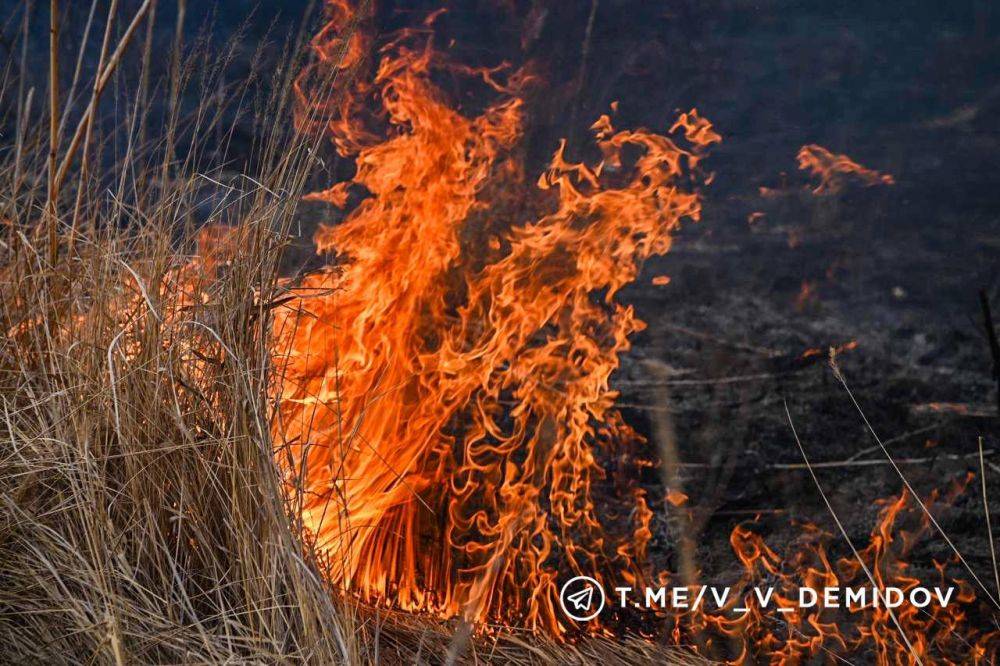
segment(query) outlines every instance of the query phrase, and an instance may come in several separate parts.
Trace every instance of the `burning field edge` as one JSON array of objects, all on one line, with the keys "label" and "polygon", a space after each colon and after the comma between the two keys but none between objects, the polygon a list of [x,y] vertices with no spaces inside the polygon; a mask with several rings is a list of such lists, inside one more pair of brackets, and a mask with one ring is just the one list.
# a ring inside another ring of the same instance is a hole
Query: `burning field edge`
[{"label": "burning field edge", "polygon": [[[674,112],[655,128],[625,127],[616,101],[537,160],[525,147],[546,81],[534,62],[461,63],[440,43],[438,10],[388,34],[377,29],[375,3],[328,0],[313,35],[282,55],[280,67],[234,84],[226,78],[226,59],[208,47],[185,49],[181,2],[165,80],[150,79],[157,3],[146,0],[125,11],[112,2],[94,70],[81,54],[70,82],[60,46],[59,2],[52,2],[47,100],[30,84],[25,64],[0,87],[13,138],[0,163],[0,308],[0,651],[17,662],[598,663],[796,663],[855,657],[878,663],[992,663],[1000,649],[1000,581],[990,532],[991,576],[978,575],[942,527],[958,505],[981,501],[990,527],[983,445],[951,476],[912,486],[900,466],[932,458],[895,458],[869,421],[840,362],[859,347],[854,340],[783,352],[737,347],[765,360],[768,379],[818,370],[853,410],[877,445],[843,462],[868,465],[874,452],[903,483],[845,529],[799,436],[801,414],[778,397],[803,462],[768,464],[760,469],[802,472],[838,531],[760,511],[726,530],[732,560],[699,561],[697,537],[708,533],[684,482],[695,463],[681,461],[677,441],[682,399],[670,400],[669,388],[701,381],[634,346],[641,335],[672,330],[643,320],[627,294],[700,218],[716,175],[708,165],[726,134],[695,108]],[[722,582],[737,593],[714,608],[645,608],[625,602],[589,623],[567,615],[559,586],[573,576],[634,589]],[[802,184],[760,189],[760,202],[815,200],[897,187],[896,176],[809,142],[796,154]],[[793,590],[846,585],[912,590],[922,584],[954,588],[953,605],[821,609],[794,606]],[[233,172],[225,149],[235,138],[238,116],[255,129],[246,161]],[[781,618],[744,602],[761,582],[774,588]],[[795,307],[807,312],[817,296],[804,280]],[[672,331],[716,345],[720,339],[676,325]],[[158,94],[166,111],[154,124],[145,111]],[[301,234],[302,218],[322,209],[316,229]],[[113,91],[118,101],[111,121],[99,112]],[[772,543],[766,528],[782,522],[787,537]],[[647,286],[664,289],[673,278],[657,273]],[[309,258],[289,246],[306,235]]]}]

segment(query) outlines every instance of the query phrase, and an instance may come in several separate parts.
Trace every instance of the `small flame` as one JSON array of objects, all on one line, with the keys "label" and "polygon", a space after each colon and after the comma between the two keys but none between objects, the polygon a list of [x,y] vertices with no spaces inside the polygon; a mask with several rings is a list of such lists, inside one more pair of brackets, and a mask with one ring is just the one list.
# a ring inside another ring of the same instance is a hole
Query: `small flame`
[{"label": "small flame", "polygon": [[851,178],[867,187],[878,185],[893,185],[895,181],[893,176],[869,169],[853,161],[846,155],[833,153],[821,146],[814,144],[802,146],[797,155],[800,170],[807,170],[820,179],[820,183],[812,190],[814,194],[823,195],[839,193]]},{"label": "small flame", "polygon": [[[771,548],[747,525],[736,526],[731,535],[731,545],[744,570],[736,589],[743,590],[720,612],[694,612],[685,619],[692,634],[702,633],[703,651],[712,655],[737,654],[732,663],[800,663],[809,659],[833,660],[836,655],[868,655],[872,662],[883,665],[927,663],[943,664],[994,663],[1000,648],[1000,631],[992,627],[979,629],[969,623],[968,613],[977,604],[971,585],[948,574],[949,562],[933,562],[936,580],[922,581],[912,574],[908,561],[916,544],[932,523],[906,491],[895,498],[880,501],[879,520],[870,533],[868,545],[853,555],[833,561],[826,550],[834,537],[812,524],[800,524],[799,545],[782,555]],[[800,608],[798,596],[801,586],[822,592],[823,588],[868,588],[867,603],[828,609],[819,604]],[[893,610],[885,606],[886,589],[899,588],[905,595],[918,585],[957,588],[948,604],[933,603],[921,609],[905,601]],[[943,493],[935,491],[925,501],[928,510],[953,503],[972,479],[971,474],[954,483]],[[776,588],[770,610],[764,611],[755,601],[753,588],[760,583]],[[741,604],[748,612],[734,615],[733,609]]]}]

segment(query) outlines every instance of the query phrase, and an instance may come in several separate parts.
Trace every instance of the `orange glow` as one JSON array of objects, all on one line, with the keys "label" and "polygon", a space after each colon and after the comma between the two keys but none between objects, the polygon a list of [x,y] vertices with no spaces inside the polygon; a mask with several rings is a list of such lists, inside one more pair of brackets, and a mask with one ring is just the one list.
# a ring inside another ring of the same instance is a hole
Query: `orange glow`
[{"label": "orange glow", "polygon": [[795,306],[798,311],[802,311],[809,307],[818,303],[819,299],[817,292],[817,286],[814,281],[804,280],[801,283],[800,289],[795,299]]},{"label": "orange glow", "polygon": [[685,504],[688,500],[688,496],[682,492],[671,488],[666,495],[666,500],[675,507],[679,507]]}]

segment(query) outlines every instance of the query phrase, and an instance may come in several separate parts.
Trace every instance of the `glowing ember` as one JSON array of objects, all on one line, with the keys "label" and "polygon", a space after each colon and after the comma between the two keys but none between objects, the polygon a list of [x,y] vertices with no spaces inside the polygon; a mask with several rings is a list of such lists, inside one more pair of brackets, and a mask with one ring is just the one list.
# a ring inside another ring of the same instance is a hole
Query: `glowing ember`
[{"label": "glowing ember", "polygon": [[811,306],[815,305],[818,301],[817,286],[814,281],[804,280],[801,283],[800,289],[795,299],[795,306],[798,311],[802,311]]}]

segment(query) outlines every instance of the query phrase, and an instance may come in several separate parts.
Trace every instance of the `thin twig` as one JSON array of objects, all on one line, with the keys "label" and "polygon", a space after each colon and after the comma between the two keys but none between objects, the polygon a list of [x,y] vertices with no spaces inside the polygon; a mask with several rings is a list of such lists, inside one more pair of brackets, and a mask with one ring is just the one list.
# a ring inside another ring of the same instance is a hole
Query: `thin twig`
[{"label": "thin twig", "polygon": [[932,402],[912,405],[910,409],[914,414],[941,414],[967,418],[992,418],[995,416],[992,406],[987,404],[952,403],[950,402]]},{"label": "thin twig", "polygon": [[[153,0],[145,0],[136,13],[119,42],[103,71],[98,75],[97,86],[98,96],[107,84],[117,68],[123,54],[130,43],[136,30],[145,16]],[[85,133],[92,123],[96,113],[96,101],[93,97],[78,125],[65,155],[56,174],[55,181],[56,188],[63,181],[71,165]]]},{"label": "thin twig", "polygon": [[823,489],[812,467],[796,430],[786,401],[784,405],[786,416],[794,438],[804,462],[821,497],[842,535],[847,542],[852,552],[875,589],[882,596],[883,604],[890,616],[895,626],[917,664],[922,664],[922,661],[907,637],[895,614],[886,602],[884,593],[866,563],[864,562],[845,529]]},{"label": "thin twig", "polygon": [[727,347],[741,351],[745,351],[768,358],[779,358],[785,355],[783,352],[772,349],[755,346],[727,339],[701,331],[678,325],[660,323],[657,328],[667,330],[710,342],[718,345]]},{"label": "thin twig", "polygon": [[[83,193],[86,189],[85,185],[88,167],[89,149],[93,132],[93,123],[88,123],[84,137],[76,198],[70,233],[70,240],[71,246],[75,241],[75,237],[78,226],[78,220],[81,207]],[[96,107],[101,93],[100,80],[100,74],[103,70],[109,48],[112,29],[118,0],[111,0],[108,10],[108,14],[96,71],[95,79],[91,94],[90,105]]]},{"label": "thin twig", "polygon": [[[88,51],[87,47],[89,42],[92,27],[97,7],[100,3],[96,0],[92,0],[83,32],[77,51],[76,63],[74,67],[72,80],[69,87],[64,96],[64,102],[67,112],[73,105],[76,98],[78,85],[80,81],[85,57]],[[59,126],[59,136],[63,133],[70,116],[69,112],[61,114]]]},{"label": "thin twig", "polygon": [[978,439],[978,450],[980,465],[980,472],[983,502],[987,531],[988,541],[990,548],[991,557],[998,597],[1000,599],[1000,570],[998,570],[994,541],[992,531],[990,515],[987,494],[987,488],[984,459],[983,440],[982,435]]},{"label": "thin twig", "polygon": [[13,194],[10,201],[12,209],[16,204],[17,193],[19,192],[22,178],[24,150],[24,138],[27,133],[27,122],[31,115],[31,111],[34,92],[34,88],[30,88],[19,112],[18,125],[18,130],[15,139],[15,150],[14,167],[12,183],[13,186],[11,191]]},{"label": "thin twig", "polygon": [[791,370],[782,372],[768,372],[699,379],[672,379],[660,378],[653,380],[624,380],[617,382],[617,386],[633,389],[656,388],[674,386],[710,386],[754,382],[800,374],[803,370]]},{"label": "thin twig", "polygon": [[985,289],[980,289],[979,294],[980,302],[984,320],[992,361],[992,375],[997,384],[997,414],[1000,415],[1000,343],[998,340],[992,317],[989,299]]},{"label": "thin twig", "polygon": [[163,161],[160,180],[161,187],[165,187],[168,180],[170,165],[173,159],[174,132],[176,132],[181,80],[180,69],[183,44],[183,31],[186,12],[186,0],[178,0],[173,44],[170,68],[170,93],[168,97],[168,107],[166,129],[166,136]]},{"label": "thin twig", "polygon": [[[886,446],[900,442],[912,437],[939,428],[940,424],[936,423],[911,431],[907,432],[884,441]],[[878,446],[872,446],[857,452],[846,460],[853,461],[875,452],[879,450]]]},{"label": "thin twig", "polygon": [[49,80],[50,94],[48,172],[47,204],[46,205],[50,262],[55,262],[58,253],[56,231],[56,200],[58,196],[58,184],[56,174],[56,158],[59,140],[59,63],[58,59],[59,41],[59,5],[58,0],[50,0]]},{"label": "thin twig", "polygon": [[[817,462],[810,466],[814,468],[844,468],[889,465],[891,461],[880,459],[846,459],[848,460]],[[894,463],[902,465],[924,464],[938,460],[964,460],[980,455],[989,456],[997,453],[992,449],[983,452],[963,455],[951,454],[914,458],[895,459]],[[808,469],[810,465],[802,463],[777,463],[768,465],[767,469],[778,470],[795,470]]]}]

